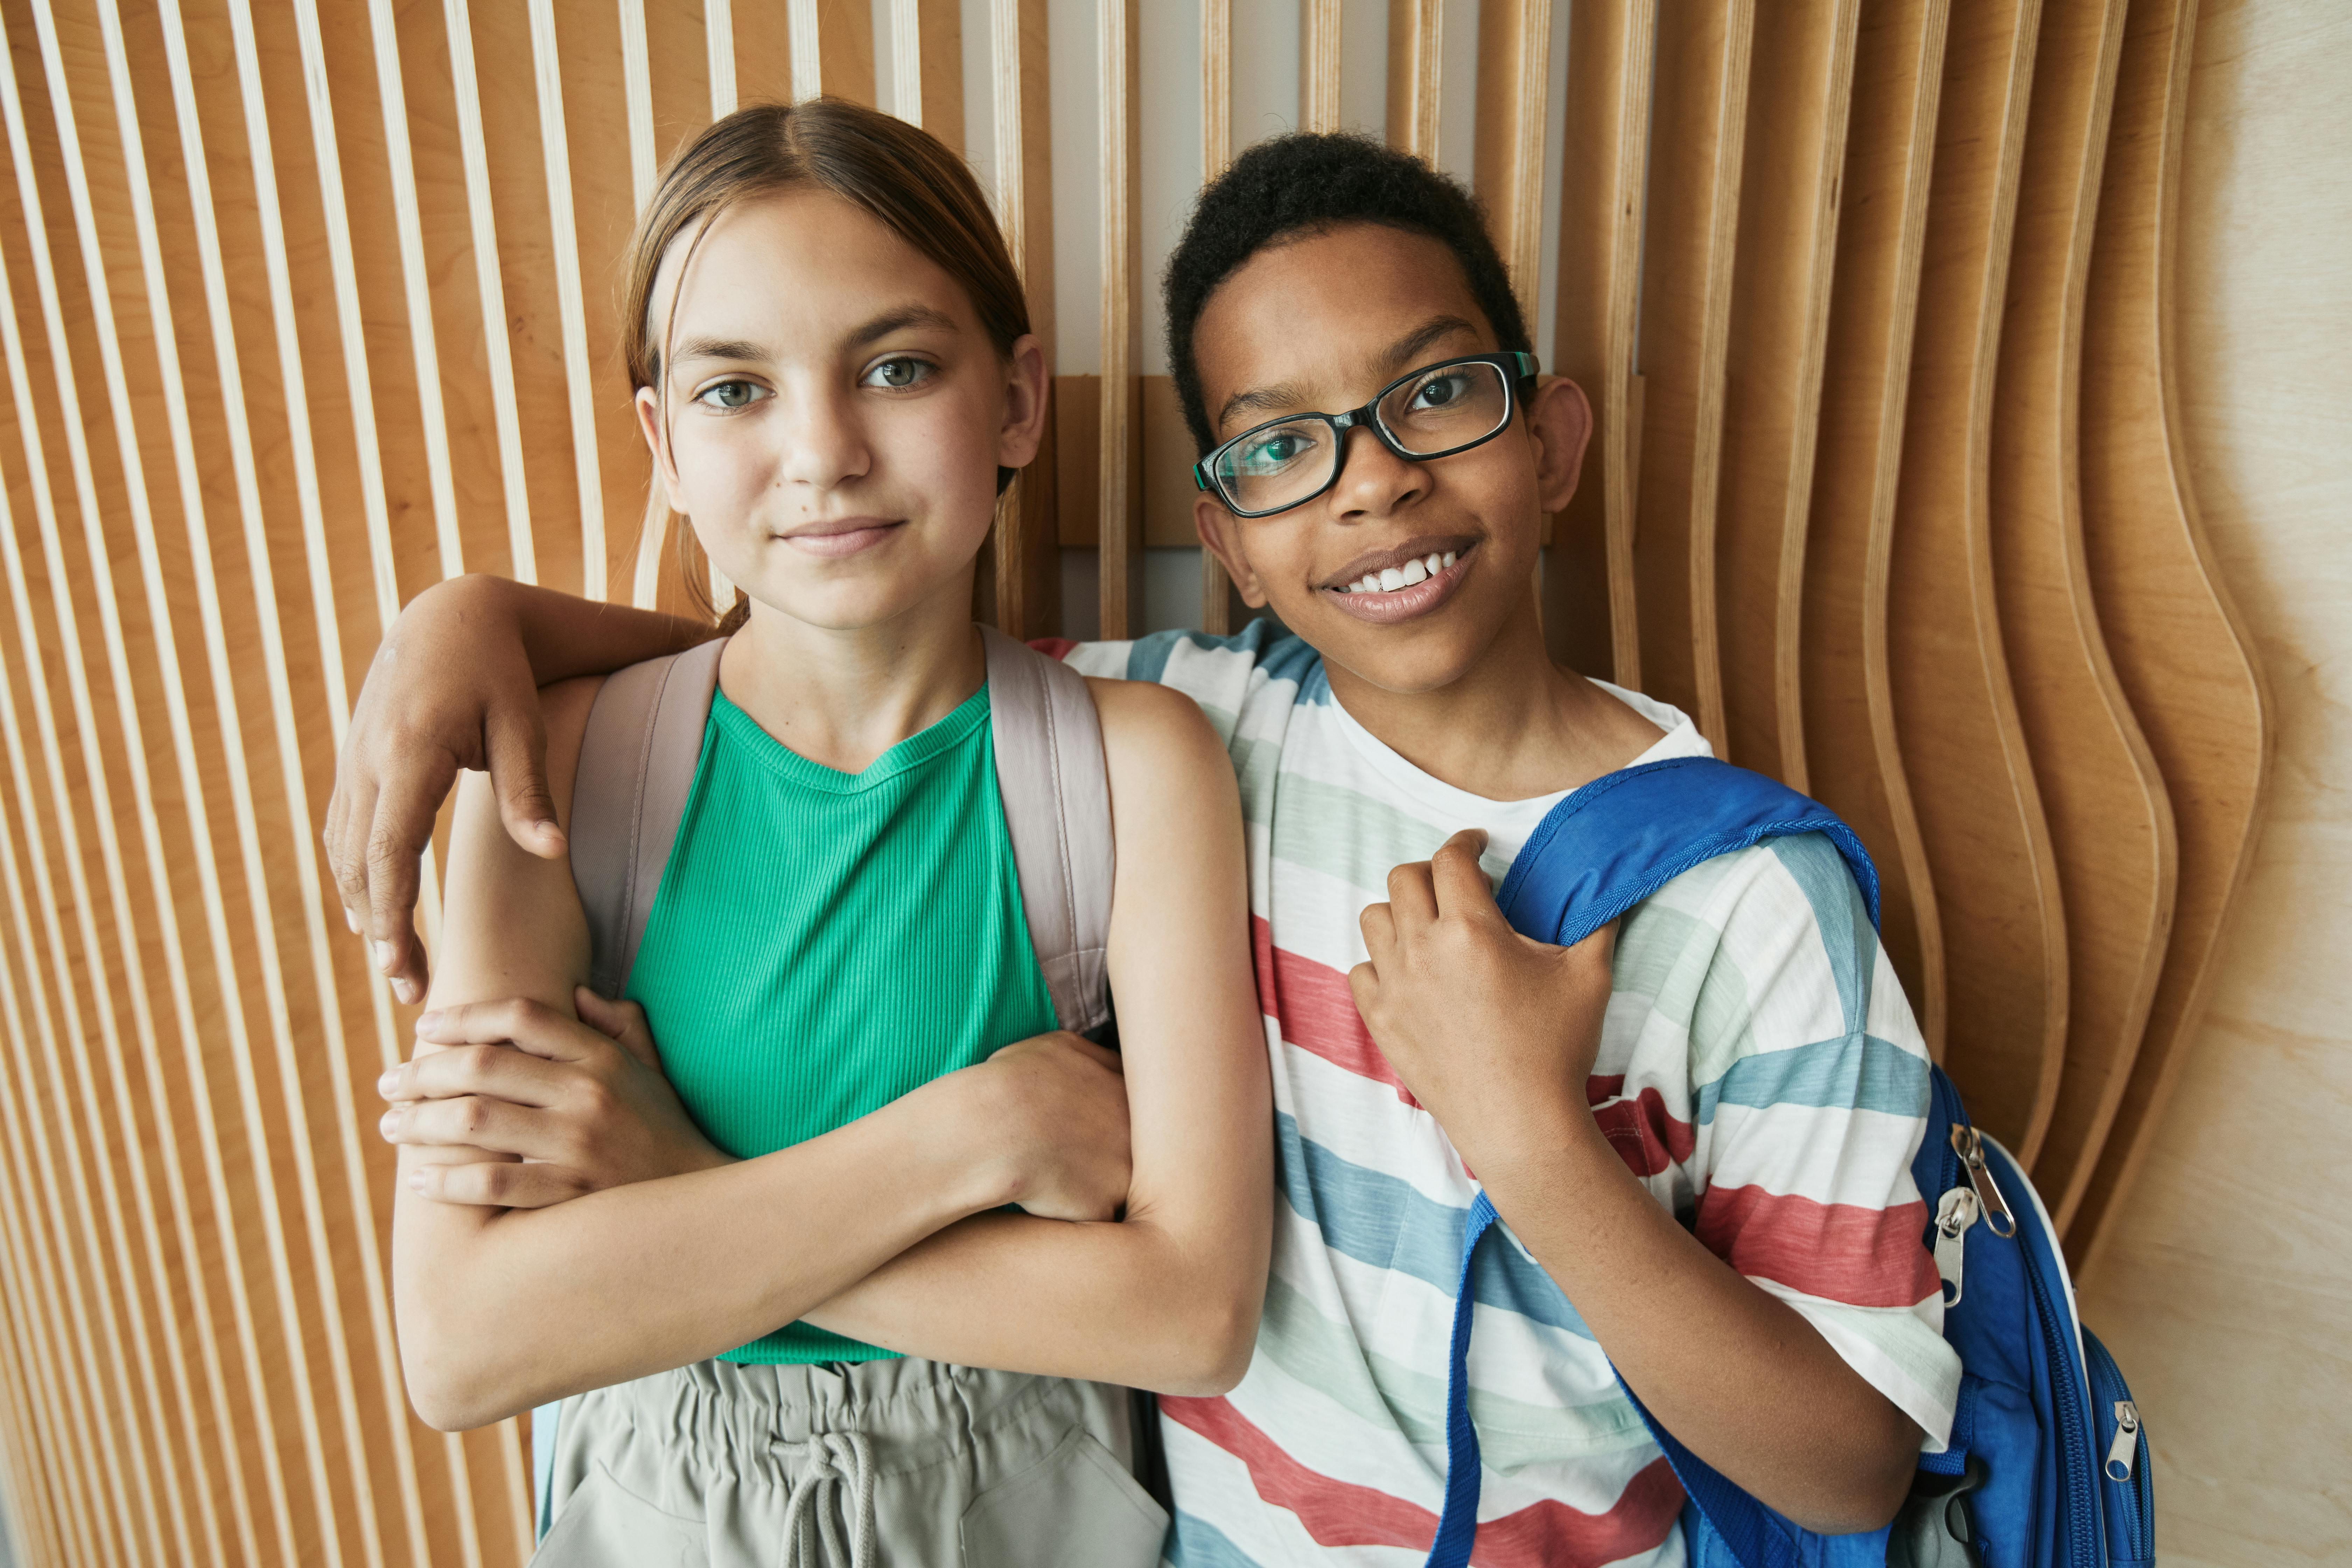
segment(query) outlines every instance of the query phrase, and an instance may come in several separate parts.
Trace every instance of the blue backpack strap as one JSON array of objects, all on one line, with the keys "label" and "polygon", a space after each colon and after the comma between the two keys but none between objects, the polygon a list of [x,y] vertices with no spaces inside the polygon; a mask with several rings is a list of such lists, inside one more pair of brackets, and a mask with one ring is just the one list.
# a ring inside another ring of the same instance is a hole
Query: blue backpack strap
[{"label": "blue backpack strap", "polygon": [[[1671,879],[1707,860],[1777,837],[1821,832],[1837,847],[1855,878],[1874,927],[1879,920],[1880,896],[1875,869],[1856,834],[1822,805],[1763,775],[1703,756],[1649,763],[1612,773],[1570,794],[1547,815],[1517,858],[1496,898],[1512,927],[1534,940],[1571,946],[1656,892]],[[1450,1348],[1447,1402],[1447,1479],[1443,1511],[1425,1568],[1465,1568],[1475,1538],[1481,1477],[1478,1442],[1467,1409],[1466,1356],[1473,1314],[1472,1266],[1477,1246],[1496,1220],[1495,1209],[1482,1191],[1471,1205],[1463,1245]],[[1620,1383],[1685,1489],[1742,1568],[1801,1568],[1803,1533],[1699,1459],[1657,1423],[1620,1377]]]}]

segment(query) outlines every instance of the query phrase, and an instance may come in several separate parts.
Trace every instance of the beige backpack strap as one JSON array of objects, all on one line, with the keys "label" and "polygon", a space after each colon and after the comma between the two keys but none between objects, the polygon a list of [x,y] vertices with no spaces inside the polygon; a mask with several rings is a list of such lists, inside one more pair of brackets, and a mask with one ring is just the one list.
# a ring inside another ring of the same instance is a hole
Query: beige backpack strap
[{"label": "beige backpack strap", "polygon": [[634,963],[695,777],[726,639],[715,639],[681,653],[634,665],[610,675],[597,695],[585,728],[574,786],[570,834],[572,868],[586,916],[592,942],[592,987],[604,997],[618,998]]},{"label": "beige backpack strap", "polygon": [[1083,1034],[1099,1029],[1110,1017],[1106,950],[1111,903],[1114,848],[1108,789],[1099,720],[1082,675],[994,629],[983,626],[995,766],[1028,928],[1061,1027]]}]

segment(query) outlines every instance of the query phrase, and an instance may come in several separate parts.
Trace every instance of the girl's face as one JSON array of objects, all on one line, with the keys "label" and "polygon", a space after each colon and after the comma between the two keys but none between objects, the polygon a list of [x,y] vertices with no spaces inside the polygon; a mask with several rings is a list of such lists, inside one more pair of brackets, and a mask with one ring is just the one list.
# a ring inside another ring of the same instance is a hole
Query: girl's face
[{"label": "girl's face", "polygon": [[651,387],[637,392],[636,408],[674,510],[687,515],[711,562],[757,603],[814,626],[843,630],[881,625],[925,605],[950,601],[967,614],[972,563],[991,527],[999,467],[1019,468],[1036,455],[1045,415],[1045,370],[1034,337],[1019,339],[1009,362],[996,352],[961,285],[858,206],[819,188],[796,188],[726,208],[695,244],[691,227],[670,245],[651,293],[650,323],[668,395],[667,409]]}]

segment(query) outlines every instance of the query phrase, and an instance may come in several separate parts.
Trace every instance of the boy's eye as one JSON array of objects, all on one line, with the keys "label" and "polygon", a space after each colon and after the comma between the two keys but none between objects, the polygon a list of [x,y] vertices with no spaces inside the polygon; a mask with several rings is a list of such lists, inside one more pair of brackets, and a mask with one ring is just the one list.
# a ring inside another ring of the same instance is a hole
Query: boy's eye
[{"label": "boy's eye", "polygon": [[1413,407],[1425,409],[1444,407],[1461,399],[1466,392],[1467,374],[1456,370],[1433,376],[1416,388],[1412,401]]},{"label": "boy's eye", "polygon": [[1237,448],[1231,459],[1236,470],[1244,475],[1266,475],[1277,472],[1297,460],[1314,444],[1307,432],[1295,428],[1275,430]]},{"label": "boy's eye", "polygon": [[864,384],[892,389],[904,389],[919,384],[936,373],[936,367],[924,361],[908,357],[893,357],[877,362],[866,373]]},{"label": "boy's eye", "polygon": [[709,386],[697,395],[696,401],[707,406],[726,409],[740,409],[771,395],[769,390],[754,383],[742,380],[730,380]]}]

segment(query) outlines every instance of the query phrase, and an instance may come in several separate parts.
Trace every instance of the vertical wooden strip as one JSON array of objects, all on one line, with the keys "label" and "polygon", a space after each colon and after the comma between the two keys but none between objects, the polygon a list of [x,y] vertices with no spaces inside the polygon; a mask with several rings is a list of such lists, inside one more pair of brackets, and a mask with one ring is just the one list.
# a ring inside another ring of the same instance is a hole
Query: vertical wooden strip
[{"label": "vertical wooden strip", "polygon": [[1543,210],[1542,179],[1552,13],[1552,0],[1483,0],[1479,13],[1478,102],[1475,123],[1474,183],[1531,335],[1536,329]]},{"label": "vertical wooden strip", "polygon": [[629,125],[632,184],[636,209],[642,211],[653,190],[658,171],[654,132],[650,59],[644,0],[617,0],[620,14],[626,118]]},{"label": "vertical wooden strip", "polygon": [[[1201,0],[1202,58],[1202,182],[1205,185],[1222,174],[1232,159],[1232,89],[1231,0]],[[1229,578],[1214,554],[1204,548],[1201,551],[1201,629],[1213,636],[1231,632],[1231,591]]]},{"label": "vertical wooden strip", "polygon": [[734,112],[738,103],[734,31],[730,0],[702,0],[711,113],[714,121]]},{"label": "vertical wooden strip", "polygon": [[[341,1420],[363,1554],[377,1561],[372,1487],[359,1428],[338,1284],[335,1279],[284,979],[237,697],[185,408],[151,209],[142,183],[133,186],[133,208],[141,216],[142,258],[152,271],[144,280],[156,327],[161,374],[215,720],[229,766],[226,773],[257,963],[325,1342],[328,1376]],[[105,378],[151,619],[175,723],[175,741],[194,742],[177,732],[188,722],[170,626],[171,608],[155,531],[120,328],[90,200],[89,178],[47,5],[37,13]],[[321,1548],[330,1563],[342,1558],[341,1528],[311,1392],[308,1352],[293,1284],[295,1267],[271,1194],[268,1194],[273,1272],[289,1331],[283,1340],[302,1419]],[[265,1124],[251,1057],[239,1060],[247,1124],[257,1135]],[[307,847],[310,834],[306,821],[295,829]],[[282,650],[272,666],[282,679]],[[274,626],[274,603],[263,607]]]},{"label": "vertical wooden strip", "polygon": [[[8,1348],[5,1381],[15,1455],[14,1475],[5,1502],[30,1563],[42,1567],[71,1562],[64,1528],[73,1503],[61,1482],[62,1434],[56,1426],[45,1378],[48,1363],[45,1349],[35,1342],[38,1330],[47,1321],[24,1274],[26,1248],[15,1184],[0,1183],[0,1310],[5,1310]],[[0,997],[12,1030],[16,1027],[15,984],[4,944],[0,944]],[[215,1564],[226,1568],[215,1552]]]},{"label": "vertical wooden strip", "polygon": [[552,241],[551,249],[582,536],[583,596],[602,600],[607,594],[607,566],[603,490],[594,417],[593,372],[587,346],[578,225],[575,217],[563,95],[564,84],[551,0],[530,0],[532,51]]},{"label": "vertical wooden strip", "polygon": [[1755,9],[1753,0],[1697,0],[1661,13],[1647,238],[1642,282],[1643,433],[1634,556],[1640,601],[1640,680],[1645,692],[1689,711],[1719,754],[1725,748],[1725,721],[1717,647],[1715,549],[1729,314]]},{"label": "vertical wooden strip", "polygon": [[1339,129],[1343,0],[1299,0],[1300,38],[1299,128],[1310,132],[1331,132]]},{"label": "vertical wooden strip", "polygon": [[[89,741],[84,762],[92,799],[105,821],[114,816],[95,749],[98,730],[56,505],[8,270],[0,265],[0,348],[4,348],[18,429],[79,735]],[[158,922],[190,1082],[202,1087],[205,1080],[187,972],[179,943],[176,900],[166,870],[142,727],[128,684],[127,660],[103,553],[94,552],[110,683],[116,695],[117,712]],[[257,1341],[241,1268],[226,1270],[261,1458],[280,1542],[288,1539],[286,1498],[267,1392],[260,1379]],[[228,1183],[208,1089],[195,1098],[210,1200],[231,1257],[242,1258],[228,1205]],[[29,258],[46,294],[53,292],[35,192],[20,154],[16,166]],[[232,1489],[232,1506],[246,1562],[260,1561],[235,1445],[225,1456]],[[33,647],[25,577],[12,523],[0,537],[28,657]],[[201,1239],[191,1224],[183,1233],[183,1249],[201,1304],[203,1265],[196,1253]],[[47,750],[56,745],[44,682],[32,688]],[[225,1384],[214,1362],[215,1424],[225,1436],[233,1430],[221,1399]],[[78,1425],[85,1421],[77,1388],[68,1383],[68,1404]],[[161,1079],[151,1079],[151,1094],[161,1096]],[[15,101],[13,78],[8,78],[7,101]]]},{"label": "vertical wooden strip", "polygon": [[1945,60],[1888,589],[1890,686],[1904,761],[1936,889],[1948,984],[1946,1064],[1969,1100],[1973,1120],[2031,1163],[2055,1100],[2066,1010],[2064,920],[2045,820],[2021,731],[1994,600],[1988,491],[1992,399],[2040,0],[1986,0],[1953,7]]},{"label": "vertical wooden strip", "polygon": [[2172,816],[2163,784],[2109,662],[2083,552],[2078,444],[2083,306],[2123,28],[2123,9],[2104,0],[2047,0],[2043,7],[1994,405],[1990,470],[1991,552],[2004,645],[2013,676],[2022,731],[2047,818],[2066,918],[2069,1008],[2058,1093],[2033,1173],[2061,1230],[2069,1223],[2118,1101],[2147,1018],[2170,920],[2175,854]]},{"label": "vertical wooden strip", "polygon": [[[994,94],[998,215],[1027,298],[1033,331],[1038,337],[1049,369],[1055,363],[1050,125],[1047,84],[1048,39],[1045,0],[991,0],[991,58]],[[1012,636],[1046,636],[1059,627],[1059,562],[1051,465],[1040,460],[1020,476],[1006,504],[1000,507],[993,566],[997,625]]]},{"label": "vertical wooden strip", "polygon": [[1124,640],[1140,630],[1143,553],[1142,513],[1137,458],[1139,434],[1139,242],[1133,209],[1139,176],[1139,128],[1137,121],[1137,0],[1101,0],[1098,9],[1100,126],[1103,153],[1100,331],[1098,515],[1100,637]]},{"label": "vertical wooden strip", "polygon": [[[503,283],[467,0],[445,0],[444,9],[469,225],[490,384],[509,537],[510,575],[522,583],[537,583],[537,570],[517,400],[509,312]],[[729,93],[731,99],[731,51],[730,47]],[[722,8],[726,0],[709,0]]]},{"label": "vertical wooden strip", "polygon": [[1433,164],[1437,155],[1443,57],[1443,0],[1390,0],[1386,95],[1386,135],[1390,144]]},{"label": "vertical wooden strip", "polygon": [[1857,37],[1851,131],[1845,146],[1833,293],[1825,353],[1820,439],[1807,531],[1801,663],[1808,789],[1856,829],[1871,850],[1883,884],[1880,938],[1937,1059],[1945,1052],[1945,987],[1940,920],[1897,735],[1888,664],[1887,586],[1950,0],[1920,5],[1865,5]]},{"label": "vertical wooden strip", "polygon": [[2095,1268],[2172,1094],[2208,996],[2222,923],[2246,878],[2267,784],[2270,706],[2261,670],[2205,536],[2186,463],[2173,331],[2180,157],[2198,7],[2194,0],[2142,0],[2128,13],[2085,311],[2081,468],[2085,558],[2115,668],[2169,791],[2178,830],[2178,897],[2166,956],[2137,1057],[2066,1238],[2082,1270]]},{"label": "vertical wooden strip", "polygon": [[823,95],[841,97],[873,108],[876,102],[872,17],[869,0],[789,0],[793,99],[800,100]]},{"label": "vertical wooden strip", "polygon": [[415,376],[423,429],[427,475],[439,547],[442,577],[460,575],[465,569],[428,271],[424,250],[422,215],[408,131],[407,108],[396,21],[391,0],[369,0],[369,13],[380,108],[385,141]]},{"label": "vertical wooden strip", "polygon": [[922,128],[960,155],[964,150],[964,116],[961,5],[957,0],[890,0],[894,89],[898,101],[891,111]]},{"label": "vertical wooden strip", "polygon": [[[316,985],[327,1036],[348,1203],[359,1230],[362,1277],[395,1487],[411,1550],[421,1568],[427,1550],[422,1502],[393,1335],[369,1174],[353,1119],[356,1108],[310,835],[290,692],[284,690],[285,654],[274,615],[264,615],[267,657],[272,678],[273,716],[278,730]],[[175,4],[162,7],[163,35],[214,355],[257,605],[273,608],[278,598],[269,576],[268,535],[221,238],[214,209],[207,157],[179,11]],[[323,687],[337,752],[349,721],[338,623],[283,233],[274,177],[257,174],[257,192],[271,306]],[[380,1064],[397,1059],[386,989],[379,980],[370,984]],[[127,82],[130,74],[112,0],[102,0],[111,61]],[[267,126],[261,125],[263,159],[267,163]],[[210,1317],[199,1298],[200,1321]]]},{"label": "vertical wooden strip", "polygon": [[1727,366],[1721,497],[1717,520],[1718,617],[1728,759],[1806,790],[1800,659],[1805,537],[1815,455],[1837,229],[1839,186],[1853,89],[1854,42],[1861,0],[1792,0],[1757,37]]},{"label": "vertical wooden strip", "polygon": [[1595,422],[1578,489],[1556,519],[1544,585],[1544,627],[1552,657],[1574,668],[1632,687],[1642,683],[1633,567],[1634,503],[1640,460],[1638,384],[1633,371],[1642,237],[1646,219],[1655,0],[1578,0],[1570,7],[1556,328],[1550,368],[1578,382],[1591,401]]}]

